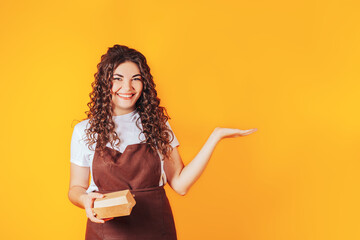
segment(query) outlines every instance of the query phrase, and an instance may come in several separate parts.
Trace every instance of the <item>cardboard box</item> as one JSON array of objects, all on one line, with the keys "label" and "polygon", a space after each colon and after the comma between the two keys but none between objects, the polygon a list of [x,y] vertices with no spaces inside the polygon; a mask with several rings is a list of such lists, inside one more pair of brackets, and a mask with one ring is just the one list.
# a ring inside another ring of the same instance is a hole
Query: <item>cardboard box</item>
[{"label": "cardboard box", "polygon": [[97,199],[94,202],[94,207],[93,209],[95,213],[96,213],[98,218],[106,218],[124,216],[130,215],[131,212],[133,207],[135,206],[136,202],[133,196],[129,190],[121,190],[123,191],[119,191],[103,194],[105,197]]}]

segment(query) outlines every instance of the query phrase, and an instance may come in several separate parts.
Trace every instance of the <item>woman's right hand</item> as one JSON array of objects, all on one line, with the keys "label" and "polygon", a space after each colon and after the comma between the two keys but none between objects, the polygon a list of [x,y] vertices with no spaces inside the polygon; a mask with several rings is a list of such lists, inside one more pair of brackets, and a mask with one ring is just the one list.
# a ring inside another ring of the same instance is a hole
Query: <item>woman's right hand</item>
[{"label": "woman's right hand", "polygon": [[92,210],[95,199],[104,197],[104,195],[100,193],[91,192],[86,194],[81,195],[81,200],[83,203],[86,213],[87,217],[93,222],[98,223],[103,223],[106,221],[113,219],[114,218],[108,218],[100,219],[95,216],[96,215]]}]

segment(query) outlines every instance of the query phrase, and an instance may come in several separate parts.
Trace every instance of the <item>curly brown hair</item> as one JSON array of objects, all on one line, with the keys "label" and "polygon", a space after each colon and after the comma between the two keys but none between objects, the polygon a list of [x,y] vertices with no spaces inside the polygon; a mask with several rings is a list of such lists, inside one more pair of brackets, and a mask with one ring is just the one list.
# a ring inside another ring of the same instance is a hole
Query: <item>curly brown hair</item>
[{"label": "curly brown hair", "polygon": [[[111,93],[113,74],[116,68],[122,63],[126,61],[130,61],[138,65],[141,75],[141,80],[143,83],[143,89],[141,95],[136,103],[136,110],[141,117],[136,121],[136,126],[141,130],[145,137],[144,142],[148,143],[154,151],[158,149],[164,159],[170,158],[170,153],[172,149],[170,143],[175,137],[170,129],[166,124],[167,120],[171,119],[168,114],[165,107],[160,106],[160,100],[157,96],[156,85],[153,80],[148,64],[144,55],[135,49],[122,45],[116,44],[108,49],[107,53],[101,56],[101,60],[97,67],[97,71],[94,75],[95,79],[91,85],[93,89],[89,95],[91,100],[87,105],[90,111],[86,111],[87,117],[83,120],[89,119],[90,127],[86,129],[86,140],[89,149],[94,144],[100,149],[101,156],[107,143],[110,142],[112,147],[119,144],[120,140],[115,130],[115,124],[112,118],[113,112],[111,101],[112,97]],[[139,119],[141,119],[142,129],[140,127]]]}]

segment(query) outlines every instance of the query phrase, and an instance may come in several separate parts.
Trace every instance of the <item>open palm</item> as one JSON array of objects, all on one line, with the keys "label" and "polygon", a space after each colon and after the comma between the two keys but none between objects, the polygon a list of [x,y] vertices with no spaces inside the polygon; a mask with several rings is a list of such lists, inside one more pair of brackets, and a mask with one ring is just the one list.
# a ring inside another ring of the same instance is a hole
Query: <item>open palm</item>
[{"label": "open palm", "polygon": [[233,128],[225,128],[217,127],[215,130],[221,139],[222,138],[228,138],[244,136],[248,135],[258,130],[257,129],[257,128],[250,129],[246,130],[244,130]]}]

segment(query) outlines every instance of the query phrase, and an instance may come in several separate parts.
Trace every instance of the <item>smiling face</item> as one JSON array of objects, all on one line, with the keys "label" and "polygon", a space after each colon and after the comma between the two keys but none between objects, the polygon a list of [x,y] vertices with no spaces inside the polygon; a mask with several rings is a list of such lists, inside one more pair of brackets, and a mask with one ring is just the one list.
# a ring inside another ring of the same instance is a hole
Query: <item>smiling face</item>
[{"label": "smiling face", "polygon": [[137,64],[130,61],[125,62],[120,64],[114,71],[112,80],[113,86],[111,90],[112,98],[113,116],[121,115],[129,113],[135,110],[137,101],[140,97],[142,92],[143,87],[143,83],[141,77],[140,71]]}]

